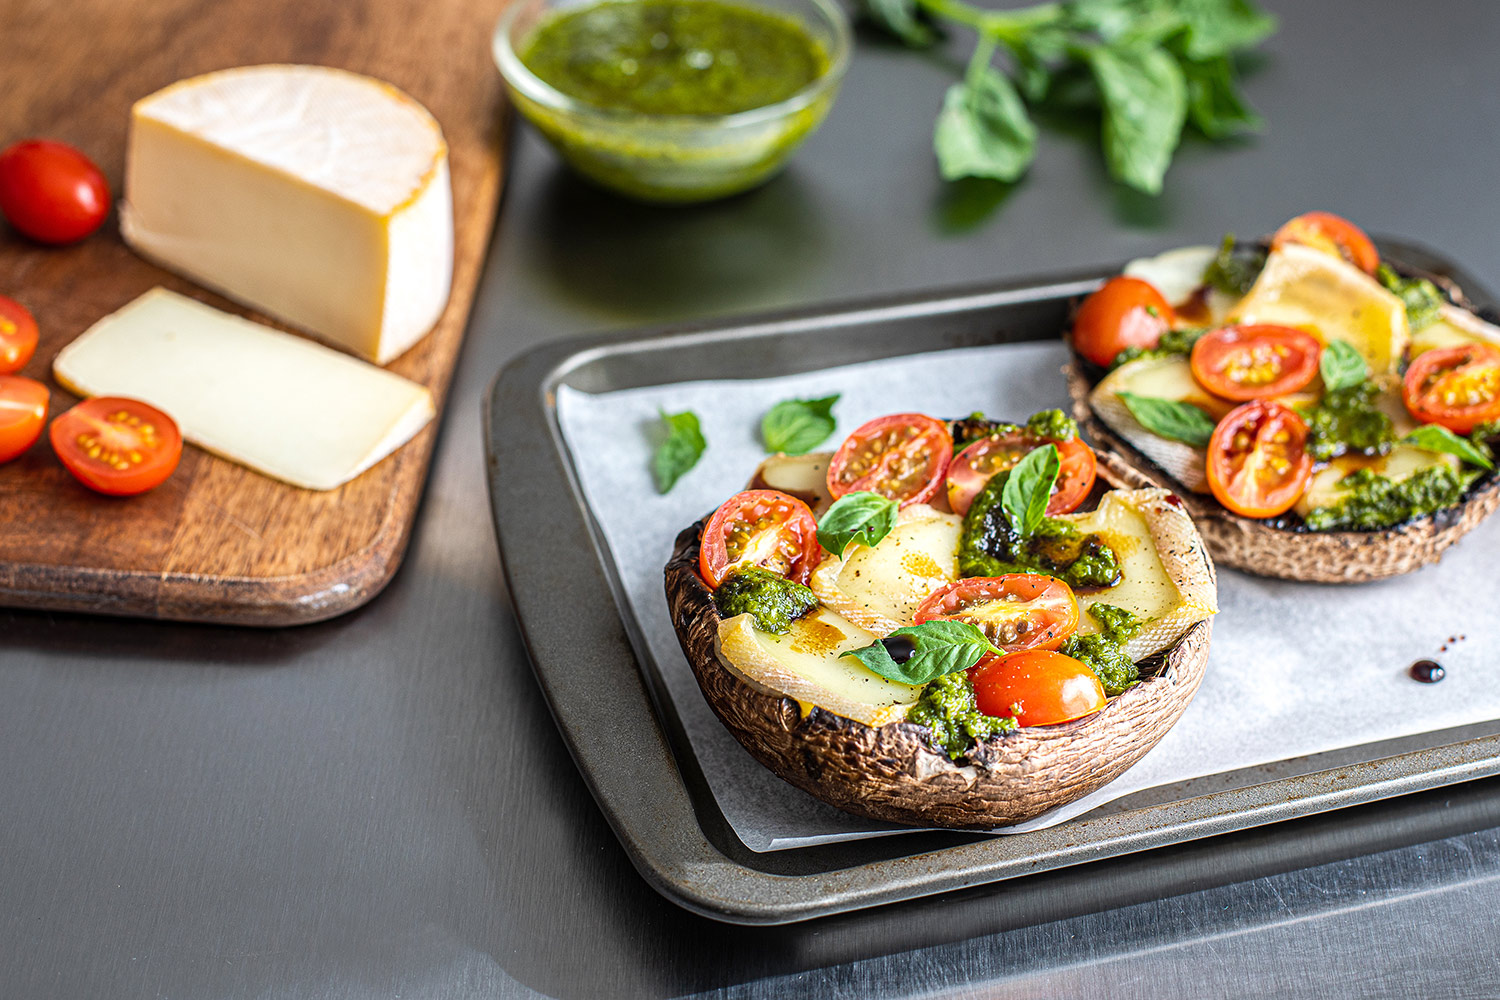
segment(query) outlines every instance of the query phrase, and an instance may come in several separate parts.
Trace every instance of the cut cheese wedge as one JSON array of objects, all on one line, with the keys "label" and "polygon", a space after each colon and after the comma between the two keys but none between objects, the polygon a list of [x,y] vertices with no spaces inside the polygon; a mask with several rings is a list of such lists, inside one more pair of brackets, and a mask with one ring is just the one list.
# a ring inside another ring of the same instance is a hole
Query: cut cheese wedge
[{"label": "cut cheese wedge", "polygon": [[122,396],[144,400],[174,418],[186,439],[212,452],[293,485],[316,490],[331,490],[355,477],[407,442],[436,415],[432,394],[424,386],[330,349],[218,310],[159,287],[101,320],[60,352],[54,363],[54,375],[68,389],[82,396]]},{"label": "cut cheese wedge", "polygon": [[1410,336],[1403,301],[1362,271],[1331,254],[1297,244],[1289,244],[1271,252],[1253,288],[1235,308],[1232,319],[1235,323],[1271,323],[1305,329],[1324,342],[1343,339],[1360,352],[1375,374],[1395,372],[1401,364]]},{"label": "cut cheese wedge", "polygon": [[133,108],[121,218],[122,236],[141,254],[223,294],[382,365],[405,351],[433,327],[449,296],[453,257],[453,213],[446,145],[436,121],[420,104],[385,83],[326,67],[271,65],[232,69],[184,80],[139,101]]},{"label": "cut cheese wedge", "polygon": [[1413,358],[1427,350],[1478,343],[1500,348],[1500,328],[1461,308],[1446,303],[1441,308],[1438,319],[1412,335],[1410,354]]},{"label": "cut cheese wedge", "polygon": [[913,504],[901,509],[895,528],[875,546],[852,545],[843,559],[827,557],[814,572],[809,586],[826,606],[867,630],[882,636],[911,623],[917,607],[935,590],[958,577],[957,553],[963,518],[939,511],[925,504]]},{"label": "cut cheese wedge", "polygon": [[1340,456],[1312,476],[1306,489],[1294,507],[1295,513],[1304,517],[1317,508],[1337,505],[1345,499],[1346,490],[1339,485],[1345,477],[1360,469],[1368,468],[1378,475],[1399,482],[1419,473],[1445,465],[1457,473],[1461,468],[1461,462],[1457,457],[1407,446],[1397,446],[1387,455],[1374,458],[1359,456]]},{"label": "cut cheese wedge", "polygon": [[1205,450],[1159,436],[1149,431],[1134,418],[1119,396],[1121,392],[1191,404],[1205,410],[1216,422],[1236,405],[1211,395],[1194,379],[1187,357],[1143,358],[1126,363],[1107,375],[1090,393],[1090,405],[1095,414],[1126,441],[1153,461],[1190,491],[1208,493]]}]

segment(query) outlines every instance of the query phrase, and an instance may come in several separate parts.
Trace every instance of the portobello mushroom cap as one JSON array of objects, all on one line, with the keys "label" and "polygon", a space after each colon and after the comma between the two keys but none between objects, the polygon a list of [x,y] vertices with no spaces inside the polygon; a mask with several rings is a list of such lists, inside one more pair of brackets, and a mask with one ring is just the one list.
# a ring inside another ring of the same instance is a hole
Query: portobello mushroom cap
[{"label": "portobello mushroom cap", "polygon": [[1128,769],[1158,742],[1182,714],[1202,680],[1209,649],[1211,619],[1193,625],[1172,647],[1140,664],[1142,679],[1093,715],[1061,725],[1023,728],[976,742],[964,762],[955,762],[931,745],[929,728],[904,721],[873,727],[815,706],[805,714],[797,701],[745,678],[718,655],[717,640],[721,618],[709,588],[697,573],[699,544],[707,518],[680,532],[664,573],[671,620],[704,696],[719,719],[754,758],[789,783],[845,811],[873,819],[917,826],[986,830],[1024,822],[1096,790]]}]

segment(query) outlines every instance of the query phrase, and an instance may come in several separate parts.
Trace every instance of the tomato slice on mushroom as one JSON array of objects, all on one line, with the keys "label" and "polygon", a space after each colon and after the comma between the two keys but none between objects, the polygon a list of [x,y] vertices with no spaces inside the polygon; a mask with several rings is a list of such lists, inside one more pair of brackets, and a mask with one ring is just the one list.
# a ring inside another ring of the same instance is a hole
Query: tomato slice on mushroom
[{"label": "tomato slice on mushroom", "polygon": [[946,423],[919,413],[903,413],[878,418],[861,425],[844,441],[831,459],[827,475],[828,491],[835,499],[851,492],[867,491],[877,493],[904,506],[930,499],[940,488],[952,454],[953,441]]},{"label": "tomato slice on mushroom", "polygon": [[984,714],[999,717],[1014,717],[1021,726],[1055,725],[1089,715],[1101,710],[1107,701],[1102,685],[1092,670],[1080,660],[1050,650],[1032,649],[1003,656],[991,655],[969,670],[969,676],[975,691],[976,707]]},{"label": "tomato slice on mushroom", "polygon": [[935,620],[953,620],[966,622],[980,628],[994,645],[1008,652],[1030,649],[1052,649],[1058,646],[1077,629],[1080,614],[1075,595],[1066,582],[1040,574],[1009,574],[1004,576],[965,578],[943,586],[923,601],[914,615],[914,624]]},{"label": "tomato slice on mushroom", "polygon": [[1077,436],[1064,442],[1037,438],[1022,431],[1013,431],[1008,433],[988,436],[971,443],[953,459],[948,468],[946,490],[951,510],[960,515],[966,514],[974,499],[994,475],[1012,468],[1029,452],[1048,443],[1054,444],[1059,452],[1060,470],[1046,512],[1050,517],[1075,510],[1088,495],[1095,481],[1097,460],[1094,451]]},{"label": "tomato slice on mushroom", "polygon": [[1190,358],[1192,373],[1198,382],[1215,395],[1240,402],[1289,394],[1307,386],[1317,374],[1321,347],[1316,338],[1302,330],[1278,325],[1262,324],[1224,327],[1205,334],[1194,344]]},{"label": "tomato slice on mushroom", "polygon": [[1309,428],[1299,415],[1284,405],[1258,399],[1235,408],[1219,422],[1209,442],[1207,454],[1207,478],[1213,494],[1225,507],[1240,515],[1255,518],[1271,517],[1289,510],[1304,491],[1311,474],[1312,460],[1306,449]]},{"label": "tomato slice on mushroom", "polygon": [[737,494],[720,506],[710,519],[701,537],[699,566],[700,573],[709,586],[717,588],[734,569],[746,566],[760,567],[805,585],[821,557],[816,521],[807,505],[798,499],[774,490],[751,490]]},{"label": "tomato slice on mushroom", "polygon": [[178,426],[168,415],[144,402],[120,397],[100,397],[80,403],[57,418],[50,427],[50,440],[61,462],[81,483],[100,493],[115,496],[135,495],[157,487],[170,476],[179,463],[183,442]]},{"label": "tomato slice on mushroom", "polygon": [[1288,243],[1295,243],[1311,247],[1339,257],[1369,274],[1374,275],[1379,263],[1379,255],[1372,241],[1358,226],[1335,214],[1322,211],[1312,211],[1294,218],[1283,225],[1273,236],[1271,246],[1274,251]]},{"label": "tomato slice on mushroom", "polygon": [[1097,365],[1108,366],[1120,352],[1129,347],[1153,348],[1175,322],[1174,309],[1153,285],[1139,278],[1118,276],[1108,280],[1081,304],[1074,319],[1073,346],[1085,358]]},{"label": "tomato slice on mushroom", "polygon": [[34,354],[38,341],[38,327],[30,312],[17,301],[0,295],[0,375],[8,375],[18,371],[25,366]]},{"label": "tomato slice on mushroom", "polygon": [[0,374],[0,462],[7,462],[17,457],[30,448],[39,437],[44,426],[49,400],[49,391],[43,383],[27,378]]},{"label": "tomato slice on mushroom", "polygon": [[1403,394],[1407,409],[1421,422],[1438,424],[1460,434],[1468,434],[1480,423],[1500,419],[1500,351],[1488,345],[1470,344],[1426,351],[1412,361],[1404,379]]}]

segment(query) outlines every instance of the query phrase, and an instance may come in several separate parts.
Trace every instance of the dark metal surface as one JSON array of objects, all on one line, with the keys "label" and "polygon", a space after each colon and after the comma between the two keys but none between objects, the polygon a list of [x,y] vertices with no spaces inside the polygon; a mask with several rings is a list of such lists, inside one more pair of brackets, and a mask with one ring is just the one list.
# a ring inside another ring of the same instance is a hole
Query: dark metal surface
[{"label": "dark metal surface", "polygon": [[[1092,139],[1049,131],[1032,176],[1011,190],[939,187],[926,146],[948,68],[863,41],[840,101],[782,179],[742,199],[682,212],[624,206],[566,179],[531,135],[522,132],[494,247],[407,563],[385,594],[348,618],[280,633],[0,613],[0,996],[24,998],[464,998],[476,996],[663,997],[704,992],[737,997],[1056,996],[1493,997],[1500,926],[1500,787],[1491,780],[1296,822],[1320,841],[1323,866],[1284,869],[1286,824],[1042,876],[1074,918],[1050,922],[1000,885],[783,928],[731,928],[688,914],[660,897],[633,869],[571,762],[528,668],[500,576],[486,504],[478,406],[499,366],[534,345],[592,331],[1056,272],[1234,231],[1258,234],[1301,209],[1320,206],[1439,248],[1499,288],[1500,8],[1488,2],[1273,2],[1284,24],[1247,88],[1269,129],[1239,149],[1189,142],[1159,203],[1115,192],[1104,182]],[[1235,882],[1234,862],[1248,854],[1264,877]],[[1410,832],[1432,813],[1443,818],[1442,840]],[[557,617],[587,613],[557,594]]]}]

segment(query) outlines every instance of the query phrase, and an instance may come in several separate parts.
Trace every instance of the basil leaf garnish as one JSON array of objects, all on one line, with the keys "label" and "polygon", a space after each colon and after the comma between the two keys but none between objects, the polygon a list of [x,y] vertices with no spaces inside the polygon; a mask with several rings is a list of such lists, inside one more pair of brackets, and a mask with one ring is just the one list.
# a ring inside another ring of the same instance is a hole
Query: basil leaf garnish
[{"label": "basil leaf garnish", "polygon": [[1464,461],[1488,470],[1494,470],[1494,462],[1468,439],[1460,436],[1445,427],[1434,424],[1426,424],[1416,428],[1400,442],[1430,452],[1455,455]]},{"label": "basil leaf garnish", "polygon": [[826,440],[834,431],[836,423],[830,411],[841,395],[837,394],[819,399],[790,399],[777,403],[763,417],[761,423],[761,436],[767,452],[794,455],[805,454]]},{"label": "basil leaf garnish", "polygon": [[1164,49],[1134,44],[1100,45],[1088,50],[1087,61],[1103,102],[1102,142],[1110,172],[1115,178],[1146,194],[1159,194],[1163,178],[1177,146],[1188,110],[1188,92],[1184,72],[1175,58]]},{"label": "basil leaf garnish", "polygon": [[916,649],[904,662],[896,663],[884,643],[878,640],[872,645],[840,654],[856,657],[871,671],[890,680],[913,685],[921,685],[942,676],[971,668],[987,653],[1000,653],[976,626],[965,622],[946,620],[934,620],[894,630],[888,638],[908,638]]},{"label": "basil leaf garnish", "polygon": [[1159,436],[1186,443],[1195,447],[1206,447],[1215,429],[1216,422],[1201,409],[1190,404],[1120,391],[1118,395],[1134,418],[1147,430]]},{"label": "basil leaf garnish", "polygon": [[963,81],[950,86],[935,126],[933,143],[944,180],[966,177],[982,177],[1008,182],[1018,180],[1035,158],[1037,130],[1011,80],[988,64],[994,47],[981,45]]},{"label": "basil leaf garnish", "polygon": [[659,410],[667,429],[667,436],[658,446],[653,457],[652,469],[659,493],[667,493],[681,477],[697,463],[706,448],[706,439],[702,433],[699,418],[691,410],[671,415]]},{"label": "basil leaf garnish", "polygon": [[1050,443],[1029,452],[1011,470],[1002,488],[1001,499],[1002,510],[1017,535],[1023,538],[1030,537],[1044,517],[1061,466],[1056,446]]},{"label": "basil leaf garnish", "polygon": [[819,520],[817,530],[818,540],[824,549],[841,558],[849,545],[855,542],[871,547],[877,545],[895,526],[899,509],[897,502],[873,492],[860,491],[847,494],[835,501]]},{"label": "basil leaf garnish", "polygon": [[1366,381],[1370,374],[1367,363],[1355,348],[1346,341],[1332,339],[1321,352],[1319,363],[1320,373],[1326,390],[1330,392],[1352,387]]}]

